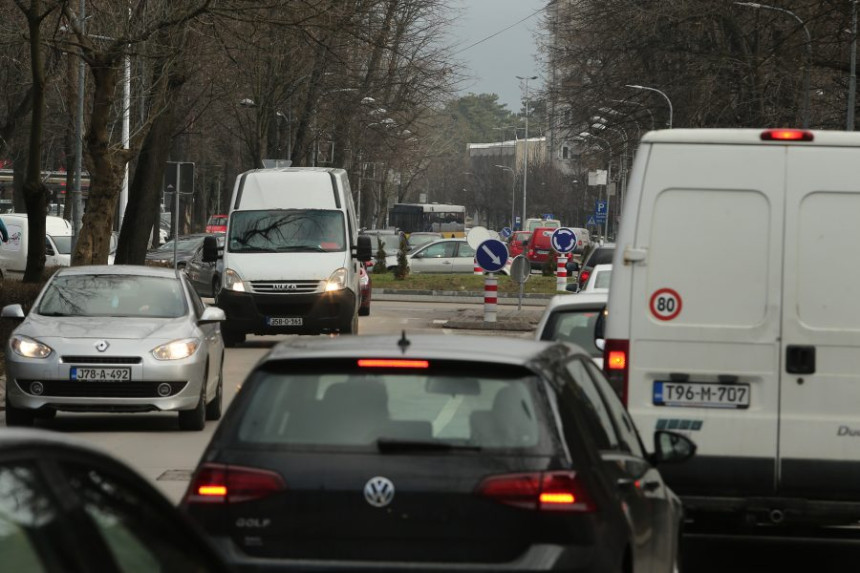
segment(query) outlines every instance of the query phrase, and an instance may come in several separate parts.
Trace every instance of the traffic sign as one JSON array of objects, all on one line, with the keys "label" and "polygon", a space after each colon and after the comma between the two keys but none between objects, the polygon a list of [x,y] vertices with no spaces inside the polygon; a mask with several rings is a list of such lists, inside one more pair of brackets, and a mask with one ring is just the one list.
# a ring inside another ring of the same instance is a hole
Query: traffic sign
[{"label": "traffic sign", "polygon": [[594,216],[593,215],[589,217],[586,224],[588,226],[595,226],[598,224]]},{"label": "traffic sign", "polygon": [[597,201],[595,205],[595,215],[601,215],[605,216],[607,212],[607,201]]},{"label": "traffic sign", "polygon": [[512,235],[512,231],[510,227],[504,227],[499,233],[502,238],[507,238],[511,236]]},{"label": "traffic sign", "polygon": [[491,238],[489,230],[482,226],[475,226],[466,235],[467,242],[472,248],[477,250],[478,246],[483,242]]},{"label": "traffic sign", "polygon": [[552,233],[551,242],[552,247],[559,253],[568,253],[574,250],[577,240],[575,233],[571,228],[562,227],[557,229]]},{"label": "traffic sign", "polygon": [[523,255],[519,255],[514,257],[509,271],[510,278],[521,285],[529,279],[531,271],[530,261]]},{"label": "traffic sign", "polygon": [[496,272],[502,269],[507,261],[509,255],[506,246],[502,241],[494,239],[489,239],[482,242],[476,250],[476,258],[479,265],[487,272]]}]

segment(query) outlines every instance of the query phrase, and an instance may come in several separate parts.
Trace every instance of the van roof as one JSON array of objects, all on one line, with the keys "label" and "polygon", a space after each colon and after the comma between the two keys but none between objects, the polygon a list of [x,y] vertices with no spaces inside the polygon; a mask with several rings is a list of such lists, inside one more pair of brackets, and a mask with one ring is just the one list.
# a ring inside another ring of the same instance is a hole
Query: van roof
[{"label": "van roof", "polygon": [[245,172],[240,177],[241,181],[233,207],[243,210],[268,209],[274,208],[285,209],[295,208],[312,209],[330,209],[343,208],[339,195],[337,180],[344,170],[333,168],[301,168],[291,167],[287,168],[257,169]]},{"label": "van roof", "polygon": [[774,128],[715,129],[709,128],[699,129],[668,129],[648,132],[642,138],[642,143],[687,143],[720,144],[773,145],[814,146],[853,146],[860,147],[860,133],[853,132],[826,130],[797,130],[812,133],[813,141],[764,141],[760,138],[762,133]]}]

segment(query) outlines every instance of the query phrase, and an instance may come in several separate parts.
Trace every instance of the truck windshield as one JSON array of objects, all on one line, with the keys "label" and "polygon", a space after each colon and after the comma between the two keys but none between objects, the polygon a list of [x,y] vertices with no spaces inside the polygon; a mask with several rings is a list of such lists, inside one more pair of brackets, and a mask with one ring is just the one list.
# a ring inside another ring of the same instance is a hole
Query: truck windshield
[{"label": "truck windshield", "polygon": [[230,252],[332,252],[345,250],[345,228],[343,212],[335,210],[266,210],[236,211],[232,216],[228,248]]}]

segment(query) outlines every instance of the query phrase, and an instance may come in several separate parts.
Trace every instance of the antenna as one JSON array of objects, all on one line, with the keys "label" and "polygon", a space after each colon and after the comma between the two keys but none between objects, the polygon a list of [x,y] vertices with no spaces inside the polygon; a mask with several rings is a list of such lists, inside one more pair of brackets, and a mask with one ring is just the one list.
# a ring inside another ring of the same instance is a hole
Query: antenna
[{"label": "antenna", "polygon": [[411,343],[406,337],[405,328],[402,332],[402,334],[401,339],[400,339],[397,344],[401,349],[404,354],[410,345]]}]

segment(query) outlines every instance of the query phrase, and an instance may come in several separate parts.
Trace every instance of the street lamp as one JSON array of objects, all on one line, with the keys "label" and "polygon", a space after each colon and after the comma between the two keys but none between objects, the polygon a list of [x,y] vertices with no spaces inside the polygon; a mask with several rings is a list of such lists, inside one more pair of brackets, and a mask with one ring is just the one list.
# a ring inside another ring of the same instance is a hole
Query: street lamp
[{"label": "street lamp", "polygon": [[810,70],[812,63],[812,46],[811,35],[804,21],[793,12],[784,8],[752,2],[733,2],[733,4],[754,9],[759,9],[770,10],[783,13],[793,18],[800,24],[803,29],[807,39],[806,47],[807,55],[807,64],[804,68],[803,89],[804,94],[803,101],[803,128],[807,129],[809,126],[810,98],[809,94],[810,88]]},{"label": "street lamp", "polygon": [[530,76],[526,77],[520,76],[516,76],[516,78],[525,82],[525,143],[523,189],[523,207],[522,211],[523,225],[527,217],[527,182],[528,166],[529,144],[528,128],[529,112],[529,102],[528,81],[537,79],[538,76]]},{"label": "street lamp", "polygon": [[493,166],[510,172],[512,176],[512,188],[511,211],[511,229],[515,229],[515,197],[516,175],[515,171],[513,168],[506,166],[497,164]]},{"label": "street lamp", "polygon": [[662,91],[656,88],[638,85],[628,85],[624,86],[635,89],[652,91],[658,93],[664,97],[668,104],[669,110],[668,128],[672,130],[673,116],[673,107],[671,101],[667,95]]}]

